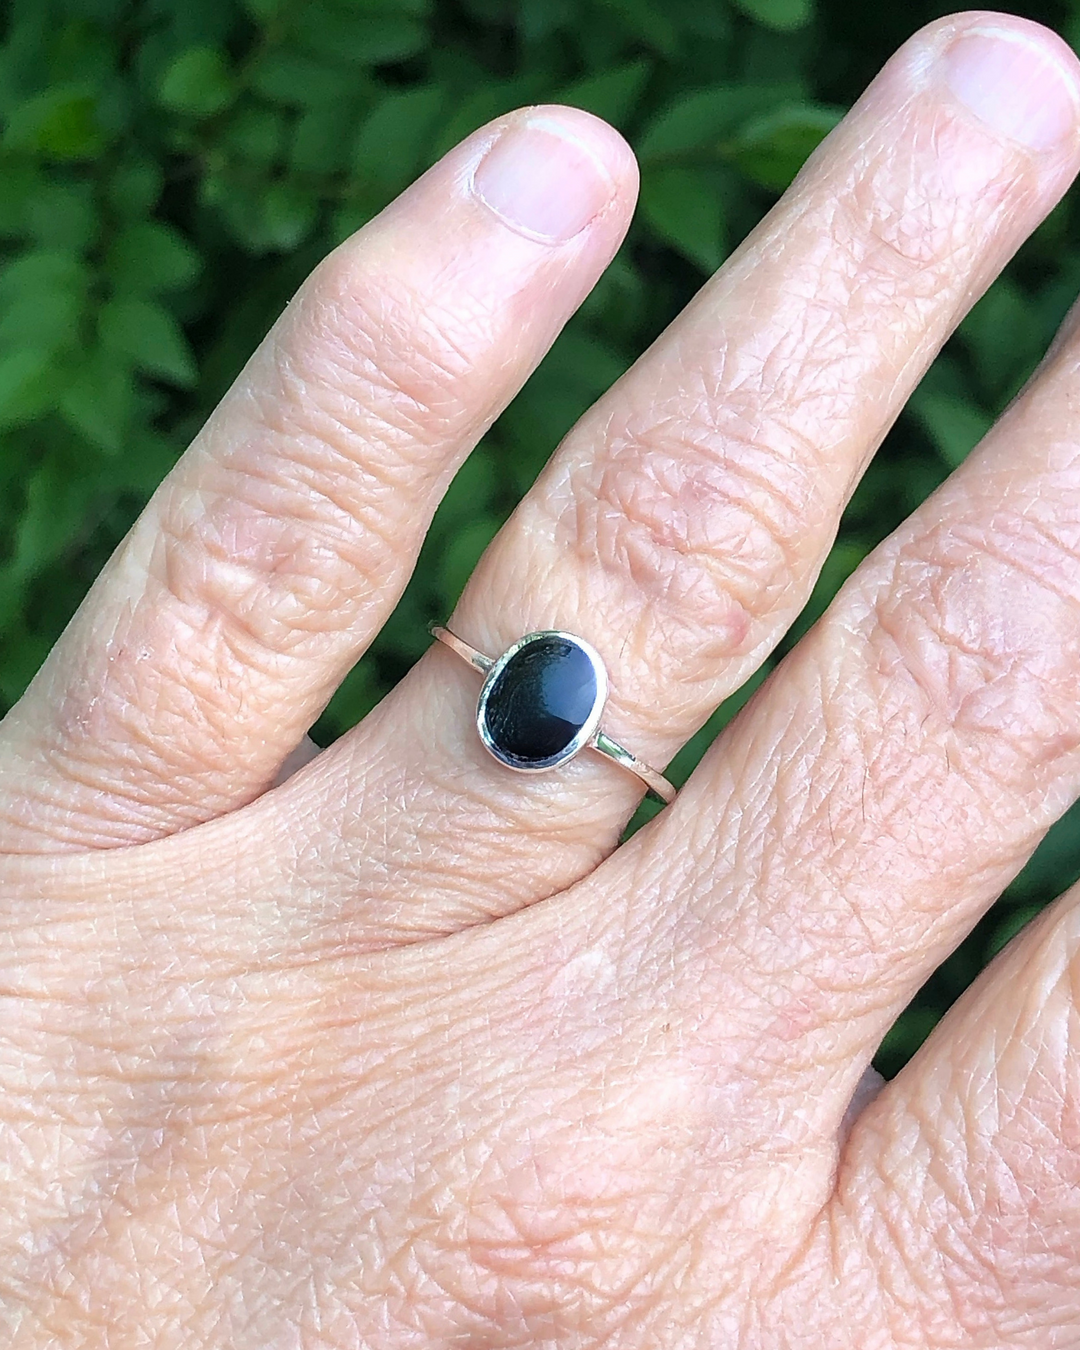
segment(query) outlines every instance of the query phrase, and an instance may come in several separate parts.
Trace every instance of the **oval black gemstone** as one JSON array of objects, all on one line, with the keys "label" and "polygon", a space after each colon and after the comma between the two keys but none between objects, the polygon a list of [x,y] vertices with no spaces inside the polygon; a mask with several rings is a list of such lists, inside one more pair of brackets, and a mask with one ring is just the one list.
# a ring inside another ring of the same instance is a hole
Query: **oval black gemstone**
[{"label": "oval black gemstone", "polygon": [[593,713],[598,695],[597,673],[586,651],[562,635],[546,634],[526,642],[499,670],[486,692],[481,711],[482,729],[492,752],[503,761],[523,767],[541,766],[557,758],[567,749]]}]

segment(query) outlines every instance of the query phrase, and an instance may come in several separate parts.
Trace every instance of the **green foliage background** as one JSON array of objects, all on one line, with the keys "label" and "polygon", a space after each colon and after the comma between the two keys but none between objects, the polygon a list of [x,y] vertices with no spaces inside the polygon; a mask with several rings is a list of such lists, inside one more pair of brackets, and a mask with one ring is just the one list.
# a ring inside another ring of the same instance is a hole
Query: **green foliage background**
[{"label": "green foliage background", "polygon": [[[626,247],[528,386],[459,475],[435,521],[414,581],[390,625],[326,711],[316,735],[328,740],[358,719],[425,648],[427,620],[448,613],[473,563],[568,426],[665,325],[786,186],[804,158],[900,41],[947,7],[866,5],[853,0],[7,0],[0,68],[0,712],[17,698],[101,565],[309,268],[458,139],[491,117],[523,103],[554,99],[587,107],[627,133],[643,164],[642,203]],[[1029,372],[1080,285],[1080,222],[1072,200],[1057,211],[967,321],[921,387],[858,490],[797,637],[856,564],[965,454]],[[1068,814],[999,906],[929,984],[883,1046],[879,1066],[894,1072],[987,958],[1040,906],[1080,875],[1080,814]],[[1018,7],[1069,36],[1080,36],[1080,0]],[[681,779],[735,707],[737,695],[675,763]]]}]

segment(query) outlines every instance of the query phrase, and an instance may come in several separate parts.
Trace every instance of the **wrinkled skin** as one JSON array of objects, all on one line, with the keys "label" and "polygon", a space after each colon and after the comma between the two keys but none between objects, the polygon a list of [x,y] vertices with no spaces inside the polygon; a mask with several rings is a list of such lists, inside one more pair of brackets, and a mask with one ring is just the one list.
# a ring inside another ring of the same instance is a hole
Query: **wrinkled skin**
[{"label": "wrinkled skin", "polygon": [[[1067,895],[1009,948],[897,1079],[883,1088],[865,1068],[898,1010],[1007,883],[1080,787],[1080,340],[1068,324],[1035,378],[971,458],[854,576],[829,612],[731,725],[670,809],[616,850],[641,785],[590,752],[553,776],[512,775],[485,755],[471,722],[477,676],[437,645],[362,726],[316,758],[294,747],[393,606],[448,479],[612,257],[633,207],[635,166],[618,135],[586,114],[550,107],[517,113],[472,136],[314,273],[122,546],[28,693],[0,728],[0,1327],[6,1347],[556,1350],[1047,1350],[1080,1345],[1080,896]],[[604,653],[613,682],[607,730],[659,765],[762,660],[803,605],[860,471],[939,345],[1080,167],[1080,67],[1061,41],[1031,23],[980,13],[937,22],[903,48],[761,227],[638,364],[577,426],[481,563],[452,624],[489,653],[542,626],[579,631]],[[989,95],[969,65],[989,52],[1000,68]]]}]

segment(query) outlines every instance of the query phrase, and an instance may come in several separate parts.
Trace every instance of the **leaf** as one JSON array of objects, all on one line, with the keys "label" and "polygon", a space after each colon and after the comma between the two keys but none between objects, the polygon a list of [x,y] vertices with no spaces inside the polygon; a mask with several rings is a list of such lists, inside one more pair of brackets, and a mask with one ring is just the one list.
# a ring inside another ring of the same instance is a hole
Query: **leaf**
[{"label": "leaf", "polygon": [[642,174],[641,211],[643,218],[660,239],[671,246],[706,273],[712,273],[720,264],[725,252],[723,207],[720,190],[714,174],[707,170],[672,164],[655,166]]},{"label": "leaf", "polygon": [[317,105],[304,110],[295,124],[289,158],[290,167],[299,174],[330,174],[340,169],[348,155],[348,147],[354,121],[354,109],[347,103]]},{"label": "leaf", "polygon": [[734,4],[746,14],[764,26],[784,32],[792,31],[806,26],[814,19],[814,0],[733,0]]},{"label": "leaf", "polygon": [[250,163],[264,167],[272,166],[282,154],[286,135],[286,116],[276,109],[251,103],[236,110],[222,136],[222,144],[233,154]]},{"label": "leaf", "polygon": [[802,98],[802,91],[798,85],[786,82],[774,84],[743,85],[727,84],[696,90],[683,96],[662,110],[645,129],[638,146],[639,157],[644,161],[655,161],[704,152],[718,157],[722,145],[752,118],[767,113],[781,104]]},{"label": "leaf", "polygon": [[114,352],[99,349],[93,353],[64,389],[59,401],[59,412],[66,422],[96,448],[107,455],[117,455],[124,447],[129,435],[135,406],[135,390],[129,362],[117,360]]},{"label": "leaf", "polygon": [[102,347],[106,352],[125,359],[134,368],[182,387],[193,385],[197,378],[197,369],[188,343],[172,314],[157,302],[134,297],[119,297],[103,304],[99,317],[99,331]]},{"label": "leaf", "polygon": [[101,223],[92,183],[79,181],[63,181],[53,178],[40,184],[26,201],[24,222],[27,235],[43,247],[78,252],[89,249],[97,240]]},{"label": "leaf", "polygon": [[299,9],[292,29],[298,44],[324,60],[342,64],[379,65],[403,61],[424,50],[428,43],[426,27],[414,17],[386,12],[351,13],[314,0],[309,1]]},{"label": "leaf", "polygon": [[3,143],[7,148],[36,152],[44,158],[56,161],[76,161],[96,158],[106,147],[107,139],[98,117],[97,101],[94,95],[81,87],[62,87],[47,90],[17,107],[9,117]]},{"label": "leaf", "polygon": [[26,347],[0,355],[0,430],[5,430],[32,420],[53,406],[60,389],[60,381],[53,353],[50,349],[38,349]]},{"label": "leaf", "polygon": [[270,185],[263,197],[257,231],[253,239],[261,251],[290,251],[299,245],[309,234],[315,223],[318,207],[315,197],[298,185],[283,180]]},{"label": "leaf", "polygon": [[221,112],[231,104],[236,96],[237,88],[225,54],[215,47],[202,46],[190,48],[179,54],[167,68],[158,86],[158,101],[166,109],[198,119],[206,118]]},{"label": "leaf", "polygon": [[123,218],[141,217],[149,214],[157,203],[163,189],[164,175],[161,166],[150,158],[133,157],[125,160],[116,166],[108,185],[109,203],[111,209]]},{"label": "leaf", "polygon": [[311,107],[348,99],[355,95],[356,75],[332,67],[303,53],[287,50],[269,51],[252,63],[247,79],[250,89],[270,101],[292,107]]},{"label": "leaf", "polygon": [[529,0],[519,5],[517,19],[518,30],[523,41],[528,44],[539,42],[556,32],[571,25],[577,16],[574,0]]},{"label": "leaf", "polygon": [[961,398],[920,388],[913,396],[909,405],[910,411],[924,427],[944,460],[952,468],[958,467],[970,451],[990,429],[993,420],[984,410]]},{"label": "leaf", "polygon": [[655,51],[665,56],[672,57],[677,53],[679,46],[679,31],[665,12],[664,7],[653,0],[599,0],[605,8],[617,14],[629,31]]},{"label": "leaf", "polygon": [[175,228],[161,221],[134,221],[120,230],[109,251],[106,262],[106,270],[116,290],[139,295],[149,295],[176,290],[191,284],[199,274],[202,264],[199,254]]},{"label": "leaf", "polygon": [[876,1067],[886,1077],[893,1075],[917,1051],[934,1029],[940,1019],[937,1010],[916,1005],[906,1008],[884,1037],[875,1060]]},{"label": "leaf", "polygon": [[42,351],[59,352],[79,341],[80,323],[85,304],[85,293],[81,290],[64,284],[25,290],[0,308],[0,350],[28,346]]},{"label": "leaf", "polygon": [[525,492],[549,455],[580,415],[625,372],[629,361],[609,344],[585,331],[579,322],[572,321],[553,345],[547,356],[497,424],[499,438],[506,448],[503,457],[514,494]]},{"label": "leaf", "polygon": [[286,179],[254,182],[230,173],[209,175],[202,184],[203,204],[217,210],[233,236],[250,254],[293,251],[310,234],[317,221],[319,200],[313,191],[299,183]]},{"label": "leaf", "polygon": [[729,158],[737,168],[758,185],[777,192],[785,191],[809,155],[839,122],[845,113],[841,108],[802,103],[779,108],[750,122],[740,129],[728,149]]},{"label": "leaf", "polygon": [[986,951],[986,959],[990,960],[1014,939],[1028,924],[1041,913],[1044,907],[1041,903],[1031,903],[1009,910],[995,927],[988,941]]},{"label": "leaf", "polygon": [[1032,301],[1011,277],[999,278],[987,293],[980,299],[960,325],[959,336],[970,352],[981,389],[999,402],[1016,392],[1018,385],[1030,372],[1041,354],[1043,335],[1038,313]]},{"label": "leaf", "polygon": [[624,127],[636,109],[654,68],[650,61],[642,59],[623,66],[587,77],[563,88],[556,97],[557,102],[584,109],[620,128]]},{"label": "leaf", "polygon": [[89,269],[77,256],[62,251],[32,250],[16,258],[0,271],[0,345],[53,353],[78,342],[80,321],[90,283]]},{"label": "leaf", "polygon": [[9,156],[0,162],[0,237],[16,238],[26,236],[32,201],[37,194],[48,190],[50,184],[37,165],[15,157]]},{"label": "leaf", "polygon": [[289,0],[242,0],[243,5],[246,10],[255,21],[263,25],[267,25],[275,19],[283,12]]},{"label": "leaf", "polygon": [[388,198],[402,189],[427,165],[436,124],[443,107],[445,92],[439,85],[390,92],[367,118],[357,134],[352,153],[351,166],[356,176],[378,185]]},{"label": "leaf", "polygon": [[440,560],[439,573],[439,593],[443,606],[447,613],[451,611],[480,558],[500,527],[502,522],[495,516],[484,516],[463,524],[451,538]]}]

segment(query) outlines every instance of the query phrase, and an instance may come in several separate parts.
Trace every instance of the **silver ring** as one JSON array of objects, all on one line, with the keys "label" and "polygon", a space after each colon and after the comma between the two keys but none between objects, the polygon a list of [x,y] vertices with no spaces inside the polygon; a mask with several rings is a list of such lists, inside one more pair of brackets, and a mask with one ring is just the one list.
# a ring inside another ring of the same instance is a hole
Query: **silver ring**
[{"label": "silver ring", "polygon": [[607,735],[599,725],[608,691],[608,679],[603,660],[591,645],[575,635],[554,629],[530,633],[511,646],[497,659],[483,654],[442,625],[431,624],[430,633],[485,677],[478,700],[476,719],[481,742],[497,761],[516,771],[530,773],[549,771],[569,762],[584,748],[592,749],[637,776],[657,798],[666,804],[673,802],[677,789],[660,773]]}]

